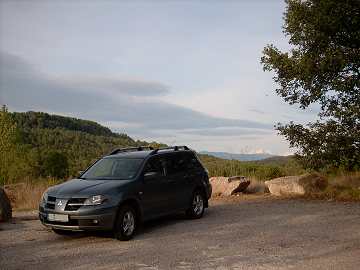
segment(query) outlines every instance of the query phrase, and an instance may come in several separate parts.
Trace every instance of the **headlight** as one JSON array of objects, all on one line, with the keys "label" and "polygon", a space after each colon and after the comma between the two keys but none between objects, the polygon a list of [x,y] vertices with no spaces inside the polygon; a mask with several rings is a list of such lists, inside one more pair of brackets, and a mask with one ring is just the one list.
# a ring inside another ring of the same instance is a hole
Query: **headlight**
[{"label": "headlight", "polygon": [[84,205],[99,205],[103,203],[103,202],[107,200],[106,199],[103,195],[97,195],[93,196],[85,200]]},{"label": "headlight", "polygon": [[46,191],[45,191],[42,196],[41,201],[42,204],[45,204],[48,198],[48,195]]}]

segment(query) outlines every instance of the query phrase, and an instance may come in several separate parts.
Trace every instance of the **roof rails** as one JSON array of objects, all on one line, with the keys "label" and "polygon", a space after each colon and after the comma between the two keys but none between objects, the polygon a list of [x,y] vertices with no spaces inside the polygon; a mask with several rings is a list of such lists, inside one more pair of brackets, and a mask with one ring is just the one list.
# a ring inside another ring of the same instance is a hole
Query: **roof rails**
[{"label": "roof rails", "polygon": [[170,146],[172,147],[168,147],[160,148],[156,149],[151,152],[150,155],[154,155],[155,154],[159,151],[165,150],[169,150],[173,149],[174,151],[183,150],[191,150],[186,146]]},{"label": "roof rails", "polygon": [[114,149],[113,151],[108,154],[108,155],[112,155],[122,152],[128,152],[139,151],[143,151],[147,149],[150,150],[154,150],[154,148],[150,146],[138,146],[140,147],[136,147],[120,148]]}]

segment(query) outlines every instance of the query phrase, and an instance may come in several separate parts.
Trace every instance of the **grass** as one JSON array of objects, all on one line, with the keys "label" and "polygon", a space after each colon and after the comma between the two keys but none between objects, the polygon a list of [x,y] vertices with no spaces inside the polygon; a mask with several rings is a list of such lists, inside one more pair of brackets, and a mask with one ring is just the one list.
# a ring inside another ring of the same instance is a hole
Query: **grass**
[{"label": "grass", "polygon": [[24,182],[11,185],[4,186],[6,193],[10,199],[13,210],[30,210],[37,209],[43,193],[48,187],[59,183],[59,181],[52,179],[40,179],[36,181],[32,181],[28,180]]},{"label": "grass", "polygon": [[247,162],[235,160],[227,160],[214,157],[207,155],[199,155],[200,158],[205,167],[207,168],[211,177],[216,176],[224,176],[226,177],[238,175],[257,179],[262,181],[284,176],[289,175],[297,175],[302,174],[306,172],[300,165],[295,158],[291,157],[287,157],[286,159],[279,161],[274,160],[268,163],[256,161],[251,161]]},{"label": "grass", "polygon": [[319,192],[312,192],[306,196],[312,198],[339,201],[360,201],[360,172],[344,172],[337,175],[330,175],[328,178],[329,184],[323,191]]},{"label": "grass", "polygon": [[[322,191],[314,190],[305,195],[306,198],[315,199],[341,201],[360,201],[360,172],[354,172],[352,173],[346,172],[328,176],[327,177],[329,185]],[[36,180],[27,180],[21,183],[5,186],[5,190],[11,202],[13,210],[30,210],[37,209],[43,192],[50,186],[60,183],[62,181],[51,179],[40,179]],[[245,193],[250,194],[262,194],[268,192],[264,184],[264,178],[259,178],[255,176],[249,176],[251,183]],[[319,174],[309,174],[319,176]],[[234,173],[236,176],[238,173]]]}]

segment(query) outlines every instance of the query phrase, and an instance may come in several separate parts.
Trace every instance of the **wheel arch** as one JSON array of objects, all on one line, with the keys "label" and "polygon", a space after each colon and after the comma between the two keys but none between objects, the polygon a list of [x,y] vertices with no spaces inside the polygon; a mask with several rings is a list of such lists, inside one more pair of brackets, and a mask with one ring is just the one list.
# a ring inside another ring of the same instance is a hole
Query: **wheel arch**
[{"label": "wheel arch", "polygon": [[136,212],[136,216],[138,224],[142,222],[143,218],[143,213],[140,203],[137,199],[133,198],[127,198],[119,203],[117,209],[116,217],[114,221],[114,225],[116,224],[116,220],[117,220],[120,209],[126,205],[133,207]]},{"label": "wheel arch", "polygon": [[203,195],[204,200],[204,204],[205,208],[208,208],[208,200],[206,196],[205,188],[199,185],[197,185],[194,189],[192,194],[193,194],[197,191],[201,192]]}]

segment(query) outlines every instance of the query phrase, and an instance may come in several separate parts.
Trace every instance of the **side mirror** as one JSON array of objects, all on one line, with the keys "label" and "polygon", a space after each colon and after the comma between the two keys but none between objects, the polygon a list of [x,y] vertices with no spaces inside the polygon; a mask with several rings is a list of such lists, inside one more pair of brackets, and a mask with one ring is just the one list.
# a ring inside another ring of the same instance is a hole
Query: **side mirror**
[{"label": "side mirror", "polygon": [[80,176],[86,171],[80,170],[82,171],[78,171],[78,176]]},{"label": "side mirror", "polygon": [[160,175],[158,174],[160,173],[153,171],[151,172],[146,172],[144,175],[144,180],[150,180],[155,178]]}]

